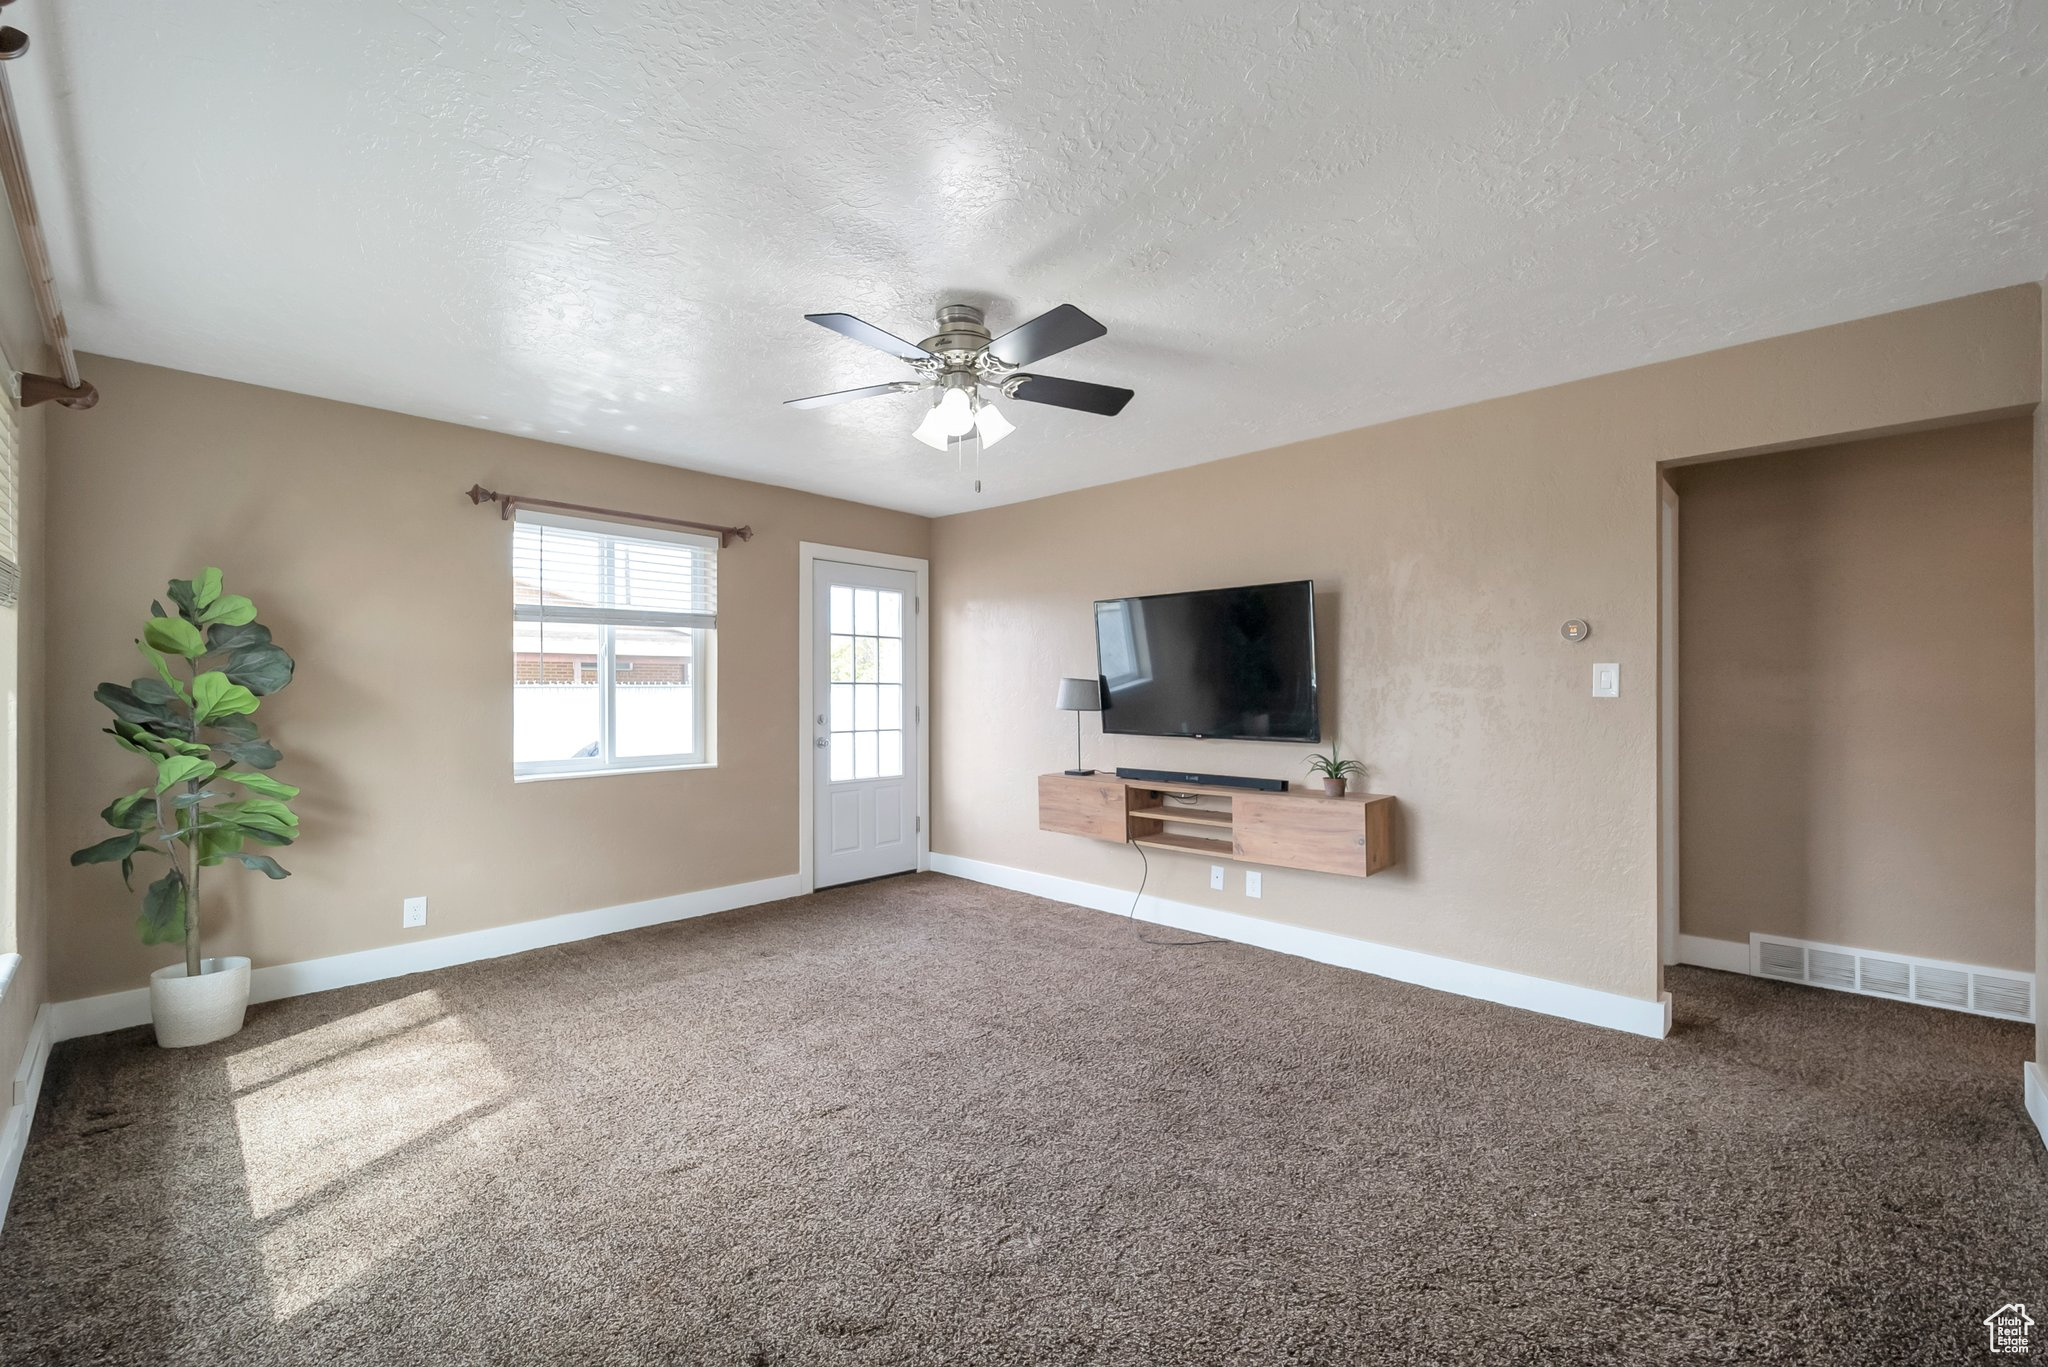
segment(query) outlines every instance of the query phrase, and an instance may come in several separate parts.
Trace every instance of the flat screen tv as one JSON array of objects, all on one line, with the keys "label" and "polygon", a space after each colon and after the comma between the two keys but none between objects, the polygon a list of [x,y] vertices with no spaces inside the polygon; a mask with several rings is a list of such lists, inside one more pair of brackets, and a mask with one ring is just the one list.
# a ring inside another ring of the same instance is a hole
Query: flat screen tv
[{"label": "flat screen tv", "polygon": [[1098,668],[1104,690],[1102,720],[1104,733],[1223,739],[1320,742],[1312,580],[1106,600],[1095,602]]}]

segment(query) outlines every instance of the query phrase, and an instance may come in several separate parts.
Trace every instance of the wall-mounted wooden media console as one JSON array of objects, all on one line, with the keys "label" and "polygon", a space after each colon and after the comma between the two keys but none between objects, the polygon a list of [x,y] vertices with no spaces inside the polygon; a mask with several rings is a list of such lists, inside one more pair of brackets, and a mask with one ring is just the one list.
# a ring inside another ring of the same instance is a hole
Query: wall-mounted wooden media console
[{"label": "wall-mounted wooden media console", "polygon": [[1394,798],[1382,794],[1353,794],[1331,799],[1318,790],[1272,793],[1216,786],[1121,778],[1109,773],[1086,776],[1047,774],[1039,776],[1039,820],[1041,829],[1243,862],[1365,877],[1393,866],[1392,818]]}]

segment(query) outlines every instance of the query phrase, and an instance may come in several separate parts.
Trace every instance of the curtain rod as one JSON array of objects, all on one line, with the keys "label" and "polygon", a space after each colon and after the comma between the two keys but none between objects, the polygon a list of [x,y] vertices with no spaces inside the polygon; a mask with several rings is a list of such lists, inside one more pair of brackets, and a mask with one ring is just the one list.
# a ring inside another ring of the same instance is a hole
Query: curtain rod
[{"label": "curtain rod", "polygon": [[95,387],[80,377],[76,355],[54,283],[55,273],[49,257],[19,131],[18,119],[4,62],[20,57],[29,47],[29,37],[18,28],[0,27],[0,170],[45,339],[58,356],[62,377],[21,373],[18,395],[23,408],[51,400],[76,411],[93,407],[100,397]]},{"label": "curtain rod", "polygon": [[541,507],[621,519],[627,521],[679,527],[718,534],[722,549],[734,538],[749,541],[754,534],[750,526],[725,526],[498,492],[477,484],[465,491],[474,506],[490,501],[500,504],[501,520],[510,519],[516,506]]}]

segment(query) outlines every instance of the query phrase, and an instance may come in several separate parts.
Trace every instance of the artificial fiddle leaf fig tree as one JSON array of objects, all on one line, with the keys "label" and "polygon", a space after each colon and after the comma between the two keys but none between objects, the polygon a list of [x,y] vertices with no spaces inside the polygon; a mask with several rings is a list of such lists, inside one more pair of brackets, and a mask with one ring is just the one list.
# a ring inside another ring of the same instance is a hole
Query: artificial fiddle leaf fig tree
[{"label": "artificial fiddle leaf fig tree", "polygon": [[118,862],[129,888],[137,858],[154,855],[168,860],[168,871],[147,886],[137,924],[144,944],[184,943],[187,976],[200,975],[200,882],[202,870],[232,860],[277,880],[289,875],[273,858],[252,848],[293,844],[300,823],[288,804],[300,790],[269,775],[282,755],[260,735],[253,717],[263,698],[280,690],[293,678],[294,662],[259,622],[251,599],[224,592],[221,570],[207,567],[195,580],[171,580],[167,593],[177,615],[155,602],[137,647],[151,671],[128,685],[101,683],[93,696],[114,715],[107,734],[154,768],[145,785],[114,799],[101,816],[118,833],[71,855],[72,865]]}]

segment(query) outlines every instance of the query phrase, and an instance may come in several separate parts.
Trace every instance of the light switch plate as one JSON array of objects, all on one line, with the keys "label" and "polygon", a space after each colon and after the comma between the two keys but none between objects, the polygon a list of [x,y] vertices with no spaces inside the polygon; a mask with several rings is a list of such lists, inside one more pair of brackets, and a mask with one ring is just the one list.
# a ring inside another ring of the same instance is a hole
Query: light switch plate
[{"label": "light switch plate", "polygon": [[1245,870],[1245,895],[1251,898],[1262,898],[1262,872],[1257,870]]},{"label": "light switch plate", "polygon": [[1619,663],[1596,663],[1592,668],[1592,696],[1596,698],[1616,698],[1620,696]]},{"label": "light switch plate", "polygon": [[1225,885],[1225,868],[1221,865],[1212,865],[1210,875],[1210,886],[1212,890],[1222,891]]}]

